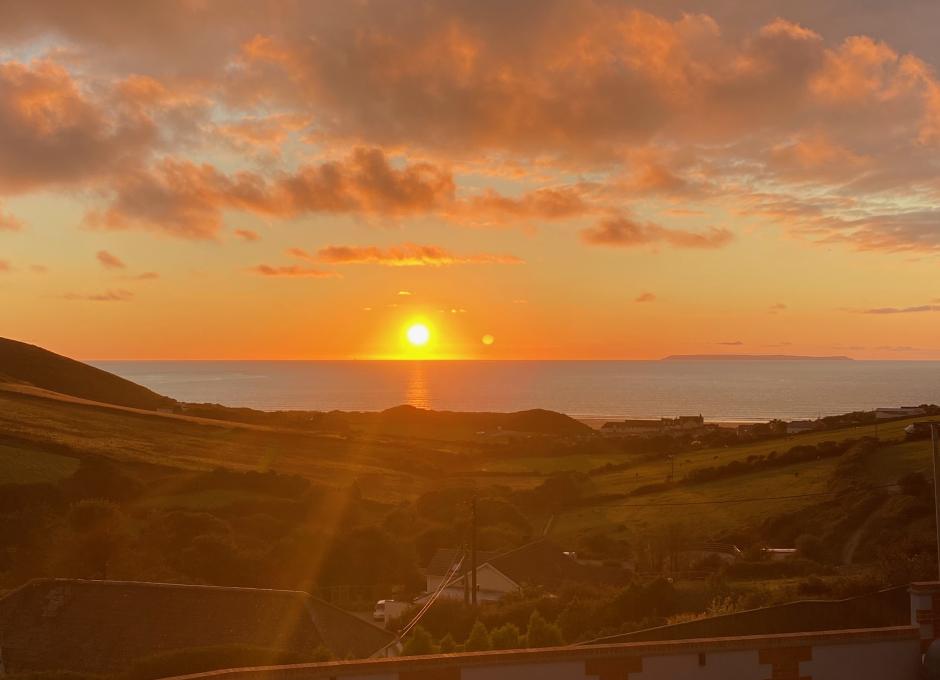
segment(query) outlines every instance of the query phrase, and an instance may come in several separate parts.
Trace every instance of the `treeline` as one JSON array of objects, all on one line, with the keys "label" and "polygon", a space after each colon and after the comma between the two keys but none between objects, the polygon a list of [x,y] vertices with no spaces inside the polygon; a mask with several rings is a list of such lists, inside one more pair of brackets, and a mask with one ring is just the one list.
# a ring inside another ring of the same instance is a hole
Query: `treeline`
[{"label": "treeline", "polygon": [[[405,653],[423,654],[550,646],[573,643],[665,623],[668,617],[678,612],[700,609],[709,595],[681,594],[669,580],[659,578],[645,581],[638,580],[621,589],[600,586],[572,585],[552,595],[535,590],[526,592],[475,608],[468,608],[460,601],[446,600],[438,601],[429,609],[406,641]],[[407,624],[418,610],[412,609],[391,625],[396,628]]]},{"label": "treeline", "polygon": [[752,455],[742,460],[735,460],[723,465],[700,468],[690,471],[682,481],[689,484],[699,484],[781,467],[842,456],[856,444],[857,440],[850,439],[839,442],[825,441],[815,445],[797,445],[782,453],[773,451],[765,455]]}]

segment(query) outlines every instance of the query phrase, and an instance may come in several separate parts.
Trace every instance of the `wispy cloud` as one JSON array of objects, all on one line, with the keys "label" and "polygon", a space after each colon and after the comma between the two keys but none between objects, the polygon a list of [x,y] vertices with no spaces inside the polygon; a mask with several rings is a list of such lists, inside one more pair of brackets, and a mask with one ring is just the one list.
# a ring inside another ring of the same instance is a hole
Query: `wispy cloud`
[{"label": "wispy cloud", "polygon": [[235,229],[233,232],[235,236],[244,241],[249,242],[254,242],[260,240],[260,235],[256,232],[252,230],[246,229]]},{"label": "wispy cloud", "polygon": [[650,292],[643,292],[633,300],[637,303],[646,303],[656,301],[657,297],[654,293]]},{"label": "wispy cloud", "polygon": [[729,230],[721,228],[711,227],[704,231],[694,231],[681,229],[667,228],[651,222],[641,223],[627,217],[619,216],[603,220],[596,225],[581,231],[582,240],[591,245],[631,248],[663,244],[678,248],[703,249],[716,249],[728,245],[734,238],[734,234]]},{"label": "wispy cloud", "polygon": [[106,269],[126,269],[126,264],[118,257],[105,250],[99,250],[96,255],[98,262]]},{"label": "wispy cloud", "polygon": [[274,266],[265,264],[260,264],[249,270],[256,274],[267,277],[302,278],[324,279],[329,278],[337,278],[341,275],[335,272],[322,270],[295,265]]},{"label": "wispy cloud", "polygon": [[[316,259],[322,262],[334,264],[373,264],[397,267],[426,266],[440,266],[470,264],[521,264],[525,261],[514,255],[484,253],[465,255],[457,254],[439,246],[407,243],[402,245],[383,248],[376,246],[354,246],[336,245],[323,248],[318,251]],[[290,254],[300,257],[309,258],[301,249],[291,249]]]},{"label": "wispy cloud", "polygon": [[863,314],[879,315],[914,314],[923,313],[940,312],[940,304],[929,304],[925,305],[904,307],[884,307],[867,309],[862,311]]},{"label": "wispy cloud", "polygon": [[62,299],[76,301],[113,302],[123,302],[130,301],[134,296],[132,292],[121,289],[110,289],[100,293],[89,294],[81,293],[66,293],[62,295]]},{"label": "wispy cloud", "polygon": [[24,227],[24,223],[13,215],[2,210],[2,205],[0,205],[0,231],[21,231]]}]

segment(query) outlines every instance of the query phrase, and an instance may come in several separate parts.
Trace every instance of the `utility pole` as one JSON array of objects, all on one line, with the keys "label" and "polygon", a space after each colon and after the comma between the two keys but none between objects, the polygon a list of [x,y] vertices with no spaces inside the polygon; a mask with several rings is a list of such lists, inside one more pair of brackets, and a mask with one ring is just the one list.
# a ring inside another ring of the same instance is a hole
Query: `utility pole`
[{"label": "utility pole", "polygon": [[940,576],[940,424],[933,422],[930,425],[931,431],[933,474],[934,478],[935,507],[935,516],[937,536],[938,576]]},{"label": "utility pole", "polygon": [[465,606],[469,607],[470,603],[470,577],[467,568],[467,558],[466,543],[464,543],[461,552],[461,561],[460,568],[463,575],[464,595],[464,600]]},{"label": "utility pole", "polygon": [[[477,516],[476,497],[474,496],[471,501],[471,551],[470,558],[471,602],[473,606],[477,606]],[[938,517],[940,517],[940,511],[938,511]]]}]

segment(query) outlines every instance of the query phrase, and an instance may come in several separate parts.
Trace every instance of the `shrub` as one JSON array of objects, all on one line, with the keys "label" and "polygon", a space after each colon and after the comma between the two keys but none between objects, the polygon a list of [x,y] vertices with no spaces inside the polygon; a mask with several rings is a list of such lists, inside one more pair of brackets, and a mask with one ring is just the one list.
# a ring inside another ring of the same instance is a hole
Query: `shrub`
[{"label": "shrub", "polygon": [[481,621],[477,620],[474,625],[464,645],[465,651],[489,651],[492,647],[492,642],[488,631],[486,627]]},{"label": "shrub", "polygon": [[506,649],[517,649],[522,646],[520,638],[520,631],[517,626],[511,623],[508,623],[496,628],[492,631],[490,636],[493,649],[501,650]]},{"label": "shrub", "polygon": [[427,630],[418,624],[412,629],[410,637],[403,646],[402,651],[402,656],[414,656],[432,654],[435,650],[431,636]]},{"label": "shrub", "polygon": [[824,544],[820,538],[814,535],[808,534],[804,534],[797,538],[795,546],[801,556],[807,559],[818,561],[822,561],[824,550]]},{"label": "shrub", "polygon": [[898,481],[901,493],[906,495],[918,497],[926,496],[929,490],[929,485],[923,474],[919,472],[911,472],[901,477]]},{"label": "shrub", "polygon": [[448,654],[456,652],[457,646],[453,636],[448,632],[439,642],[439,649],[440,653]]},{"label": "shrub", "polygon": [[558,646],[563,644],[562,636],[558,626],[548,623],[536,609],[532,613],[529,619],[526,637],[527,647],[532,648]]}]

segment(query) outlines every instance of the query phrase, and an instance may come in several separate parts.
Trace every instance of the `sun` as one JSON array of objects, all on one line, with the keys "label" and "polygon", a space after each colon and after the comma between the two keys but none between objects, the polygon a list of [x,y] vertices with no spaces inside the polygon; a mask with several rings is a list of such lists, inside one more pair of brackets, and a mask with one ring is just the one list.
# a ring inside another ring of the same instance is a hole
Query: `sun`
[{"label": "sun", "polygon": [[431,334],[428,326],[422,323],[416,323],[409,326],[406,331],[406,336],[408,341],[412,346],[419,347],[425,346],[428,342],[430,340]]}]

